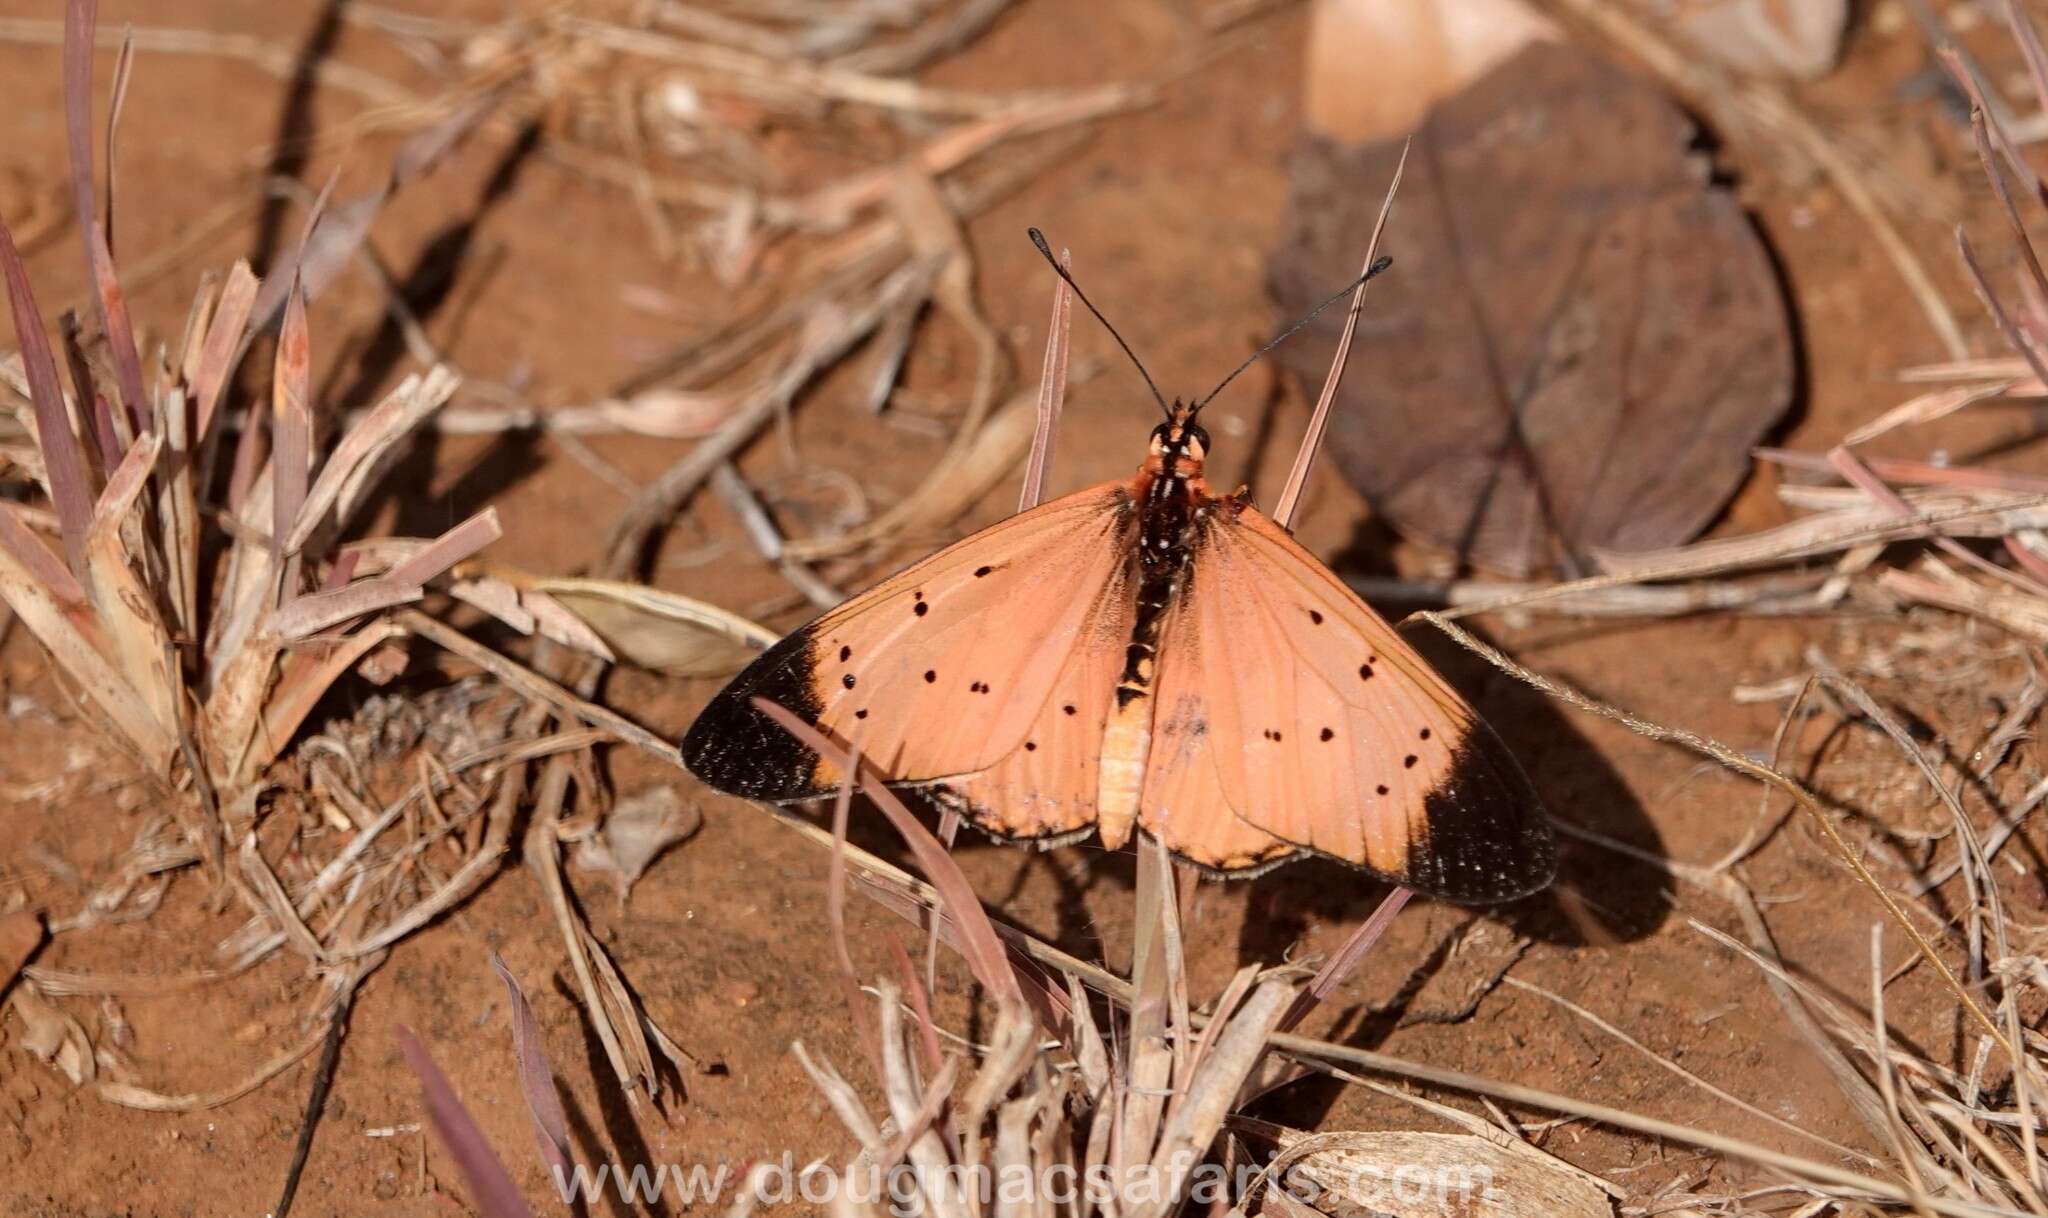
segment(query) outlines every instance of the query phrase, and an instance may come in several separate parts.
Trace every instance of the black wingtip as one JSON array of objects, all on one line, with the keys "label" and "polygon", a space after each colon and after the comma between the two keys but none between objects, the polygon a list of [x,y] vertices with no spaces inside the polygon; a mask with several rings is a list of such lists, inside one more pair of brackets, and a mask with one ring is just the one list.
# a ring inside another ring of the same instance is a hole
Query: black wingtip
[{"label": "black wingtip", "polygon": [[810,628],[794,631],[753,662],[712,699],[687,731],[678,749],[686,770],[709,786],[734,795],[773,802],[809,798],[828,793],[815,785],[818,756],[758,709],[752,701],[757,696],[779,704],[806,721],[815,723],[822,709],[813,679]]},{"label": "black wingtip", "polygon": [[1494,904],[1528,896],[1548,886],[1556,876],[1557,860],[1554,833],[1537,793],[1511,753],[1485,723],[1476,723],[1455,753],[1449,775],[1424,801],[1430,836],[1426,848],[1420,842],[1404,884],[1419,891],[1462,904]]}]

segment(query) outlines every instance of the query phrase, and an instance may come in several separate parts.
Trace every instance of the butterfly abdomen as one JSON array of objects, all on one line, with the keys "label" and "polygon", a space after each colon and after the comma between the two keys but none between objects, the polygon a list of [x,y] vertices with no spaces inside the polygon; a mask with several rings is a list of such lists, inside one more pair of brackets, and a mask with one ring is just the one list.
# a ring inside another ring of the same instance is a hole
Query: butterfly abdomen
[{"label": "butterfly abdomen", "polygon": [[1099,832],[1106,848],[1118,849],[1128,838],[1137,818],[1150,752],[1154,711],[1152,701],[1162,627],[1185,581],[1190,555],[1188,532],[1195,519],[1198,500],[1206,497],[1199,480],[1200,462],[1183,457],[1143,471],[1133,493],[1141,507],[1135,561],[1137,600],[1124,668],[1117,683],[1102,742],[1097,802]]}]

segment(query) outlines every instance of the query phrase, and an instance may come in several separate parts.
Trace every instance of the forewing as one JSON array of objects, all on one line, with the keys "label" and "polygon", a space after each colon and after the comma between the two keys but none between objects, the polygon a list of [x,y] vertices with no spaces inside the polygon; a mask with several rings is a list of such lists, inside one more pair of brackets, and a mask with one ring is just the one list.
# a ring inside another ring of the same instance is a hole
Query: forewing
[{"label": "forewing", "polygon": [[[1538,798],[1511,754],[1464,700],[1370,608],[1281,528],[1249,506],[1220,500],[1197,533],[1187,594],[1192,645],[1200,650],[1208,733],[1222,792],[1238,816],[1259,831],[1363,867],[1421,891],[1461,901],[1503,901],[1544,887],[1555,872],[1554,842]],[[1171,671],[1179,641],[1169,638],[1162,647],[1161,674]]]},{"label": "forewing", "polygon": [[1020,745],[986,770],[931,784],[932,794],[988,832],[1005,838],[1052,843],[1088,830],[1096,822],[1100,756],[1106,721],[1131,635],[1135,601],[1127,562],[1119,565],[1103,588]]},{"label": "forewing", "polygon": [[816,798],[836,788],[840,775],[754,708],[755,696],[774,701],[839,739],[860,741],[862,755],[893,781],[914,782],[984,772],[1024,743],[1077,647],[1095,625],[1096,607],[1128,558],[1133,511],[1123,483],[1084,490],[1008,519],[939,552],[793,632],[732,680],[692,725],[682,744],[683,763],[704,782],[733,794],[774,801]]}]

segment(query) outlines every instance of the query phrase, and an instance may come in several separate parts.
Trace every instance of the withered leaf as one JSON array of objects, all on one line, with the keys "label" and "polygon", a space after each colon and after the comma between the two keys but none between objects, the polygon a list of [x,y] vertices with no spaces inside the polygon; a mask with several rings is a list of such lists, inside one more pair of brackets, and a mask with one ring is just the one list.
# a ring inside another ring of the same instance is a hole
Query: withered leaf
[{"label": "withered leaf", "polygon": [[[1711,183],[1690,122],[1658,89],[1570,47],[1537,44],[1431,111],[1418,132],[1385,246],[1396,266],[1374,285],[1328,434],[1337,465],[1396,529],[1486,567],[1524,576],[1546,569],[1586,570],[1592,549],[1627,553],[1688,541],[1712,520],[1750,468],[1748,452],[1789,406],[1795,369],[1786,309],[1762,243],[1732,197]],[[1270,285],[1285,317],[1299,317],[1338,286],[1336,268],[1355,265],[1401,151],[1399,140],[1353,149],[1313,141],[1297,152],[1289,233],[1269,262]],[[1322,322],[1278,353],[1289,369],[1318,385],[1332,357],[1339,319]]]},{"label": "withered leaf", "polygon": [[1670,7],[1669,19],[1688,41],[1728,66],[1743,71],[1808,79],[1825,75],[1835,64],[1849,17],[1848,0],[1689,0]]},{"label": "withered leaf", "polygon": [[661,786],[621,799],[606,815],[601,827],[577,843],[571,862],[580,868],[613,873],[621,904],[629,897],[630,890],[656,858],[671,845],[692,836],[702,824],[701,813],[684,803],[673,787]]},{"label": "withered leaf", "polygon": [[[1283,1191],[1316,1198],[1315,1210],[1328,1214],[1370,1214],[1380,1218],[1433,1218],[1450,1213],[1477,1218],[1607,1218],[1616,1208],[1598,1179],[1536,1148],[1512,1141],[1499,1143],[1469,1134],[1414,1131],[1304,1133],[1265,1126],[1288,1166]],[[1433,1187],[1413,1188],[1411,1181],[1433,1181]]]}]

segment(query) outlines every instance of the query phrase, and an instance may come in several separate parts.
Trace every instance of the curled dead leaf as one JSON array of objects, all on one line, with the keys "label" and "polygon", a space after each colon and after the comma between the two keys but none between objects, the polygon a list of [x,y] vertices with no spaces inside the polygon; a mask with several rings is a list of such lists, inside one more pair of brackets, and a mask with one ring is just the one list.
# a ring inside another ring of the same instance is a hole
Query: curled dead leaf
[{"label": "curled dead leaf", "polygon": [[[1588,569],[1592,551],[1645,551],[1688,541],[1711,521],[1751,469],[1750,450],[1790,405],[1795,370],[1787,313],[1771,263],[1743,211],[1691,151],[1693,124],[1655,87],[1568,46],[1534,45],[1431,113],[1417,135],[1385,245],[1396,265],[1380,279],[1354,344],[1354,375],[1340,393],[1328,430],[1336,464],[1396,529],[1485,567],[1525,576],[1547,568]],[[1297,153],[1290,234],[1269,262],[1270,284],[1286,318],[1297,318],[1332,291],[1332,269],[1354,261],[1403,147],[1395,141],[1349,151],[1318,140]],[[1318,384],[1330,363],[1341,319],[1330,318],[1276,353],[1305,383]]]},{"label": "curled dead leaf", "polygon": [[54,1067],[76,1086],[92,1081],[96,1073],[96,1059],[91,1040],[80,1023],[43,995],[32,984],[24,983],[13,990],[5,1008],[22,1022],[25,1032],[21,1044],[33,1055]]},{"label": "curled dead leaf", "polygon": [[712,604],[681,595],[631,583],[595,579],[533,578],[526,588],[544,595],[596,634],[620,661],[675,676],[708,677],[731,675],[779,638],[775,632]]},{"label": "curled dead leaf", "polygon": [[693,835],[702,824],[702,815],[693,807],[685,805],[674,787],[659,786],[620,800],[608,813],[599,829],[577,842],[570,861],[580,869],[609,872],[615,877],[621,904],[629,897],[631,888],[666,848]]},{"label": "curled dead leaf", "polygon": [[1466,1218],[1614,1218],[1614,1202],[1592,1176],[1532,1147],[1512,1148],[1474,1135],[1415,1131],[1351,1132],[1311,1134],[1265,1126],[1281,1151],[1277,1162],[1286,1164],[1273,1187],[1325,1214],[1367,1213],[1392,1218],[1440,1218],[1454,1214]]},{"label": "curled dead leaf", "polygon": [[595,409],[595,418],[614,427],[634,434],[671,439],[696,439],[711,434],[735,412],[741,396],[730,392],[698,391],[669,388],[657,388],[644,391],[629,398],[601,403]]}]

